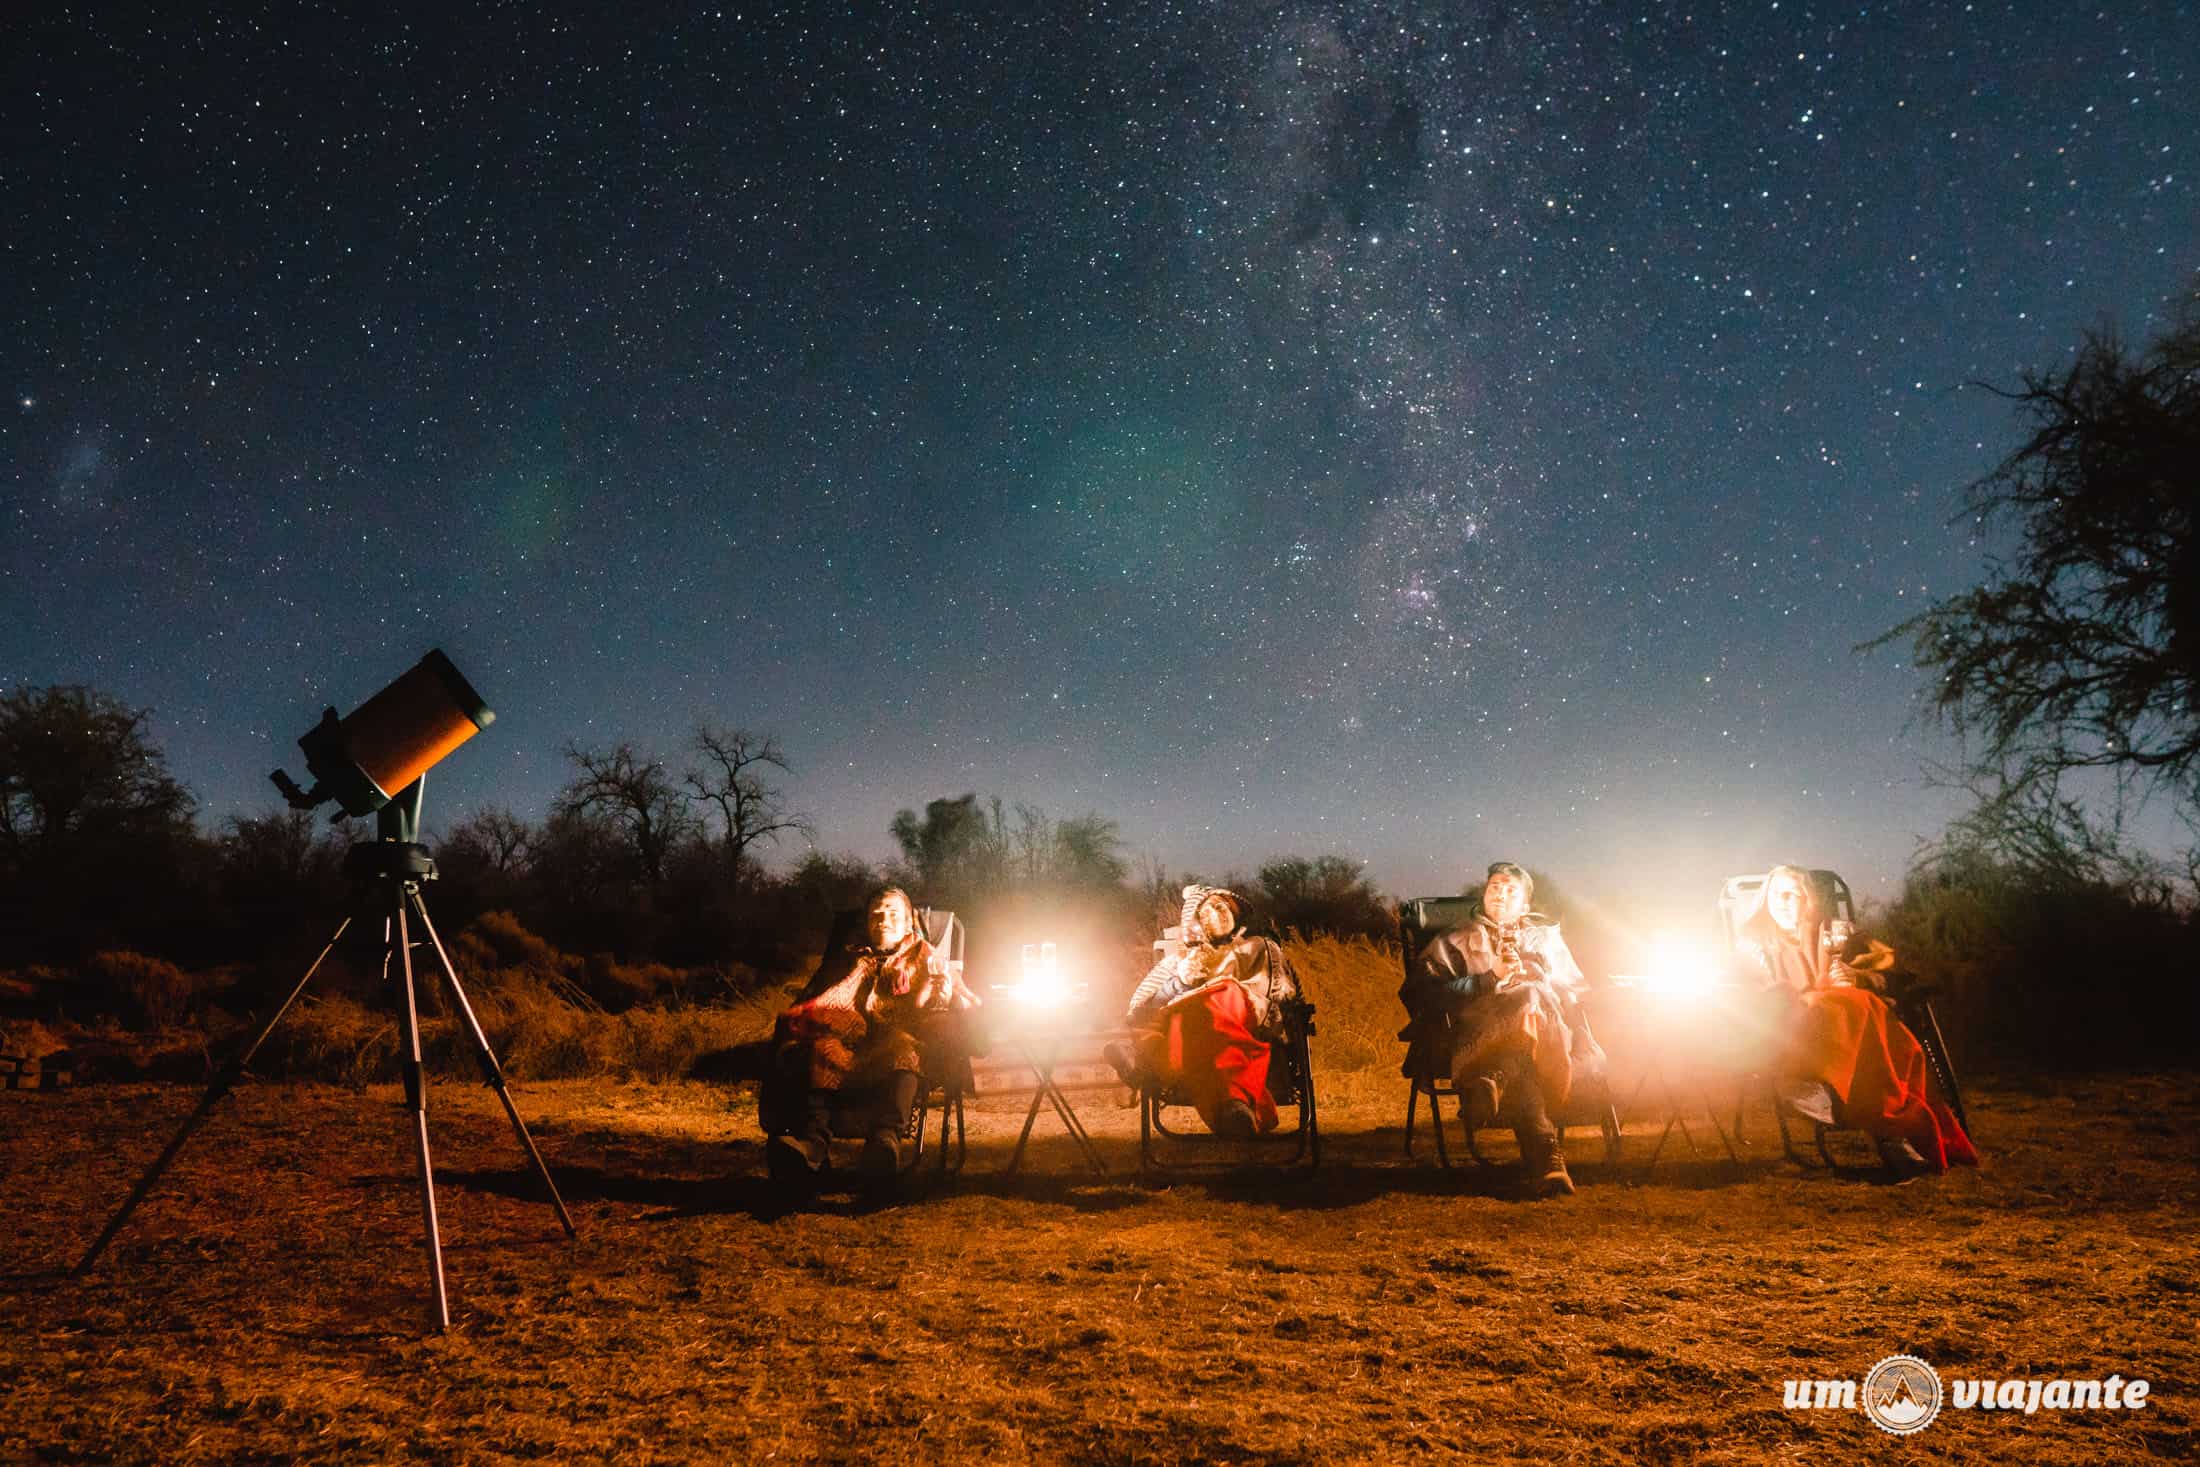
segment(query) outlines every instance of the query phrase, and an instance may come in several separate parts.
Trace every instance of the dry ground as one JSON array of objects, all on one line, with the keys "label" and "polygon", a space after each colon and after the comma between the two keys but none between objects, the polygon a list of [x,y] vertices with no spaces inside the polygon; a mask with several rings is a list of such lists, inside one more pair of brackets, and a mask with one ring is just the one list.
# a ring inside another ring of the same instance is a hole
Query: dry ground
[{"label": "dry ground", "polygon": [[[1646,1182],[1614,1175],[1577,1142],[1578,1198],[1526,1204],[1497,1180],[1456,1179],[1400,1156],[1400,1087],[1365,1076],[1337,1083],[1318,1178],[1247,1174],[1149,1191],[1131,1181],[1136,1116],[1095,1095],[1082,1102],[1116,1177],[1087,1180],[1050,1119],[1025,1177],[996,1178],[1021,1102],[990,1101],[960,1187],[877,1212],[830,1194],[811,1211],[783,1216],[767,1194],[749,1101],[699,1084],[529,1083],[517,1092],[583,1229],[568,1243],[532,1192],[492,1095],[442,1082],[432,1099],[455,1326],[446,1338],[424,1334],[418,1204],[396,1091],[259,1082],[228,1100],[87,1281],[63,1273],[198,1093],[182,1086],[94,1086],[57,1094],[1,1093],[0,1459],[34,1461],[1224,1461],[2113,1461],[2195,1457],[2200,1265],[2190,1234],[2199,1187],[2200,1100],[2188,1075],[1979,1086],[1973,1107],[1986,1169],[1897,1187],[1804,1174],[1778,1160],[1765,1113],[1751,1116],[1752,1159],[1740,1168],[1669,1154]],[[1890,1439],[1854,1413],[1783,1411],[1784,1377],[1850,1377],[1905,1349],[1954,1376],[2145,1376],[2155,1389],[2142,1412],[1946,1413],[1917,1437]],[[1647,1156],[1652,1131],[1630,1129],[1631,1155]]]}]

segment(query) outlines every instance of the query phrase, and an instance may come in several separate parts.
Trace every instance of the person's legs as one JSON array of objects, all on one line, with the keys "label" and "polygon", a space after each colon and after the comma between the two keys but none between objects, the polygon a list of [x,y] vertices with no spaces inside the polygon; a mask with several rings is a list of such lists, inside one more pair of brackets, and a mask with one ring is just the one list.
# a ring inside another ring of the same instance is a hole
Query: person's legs
[{"label": "person's legs", "polygon": [[1531,1066],[1522,1055],[1505,1089],[1505,1121],[1515,1133],[1527,1181],[1541,1195],[1570,1195],[1575,1190],[1564,1160],[1560,1132],[1545,1103],[1543,1088]]},{"label": "person's legs", "polygon": [[1168,1049],[1167,1037],[1160,1029],[1142,1028],[1134,1030],[1131,1039],[1114,1041],[1103,1047],[1103,1056],[1125,1084],[1135,1089],[1142,1089],[1147,1082],[1165,1078]]},{"label": "person's legs", "polygon": [[800,1189],[813,1188],[829,1160],[830,1118],[834,1092],[811,1089],[786,1076],[766,1081],[759,1107],[769,1134],[766,1147],[767,1167],[774,1181],[783,1186]]},{"label": "person's legs", "polygon": [[1170,1062],[1209,1129],[1219,1135],[1240,1138],[1272,1131],[1278,1123],[1276,1108],[1266,1083],[1271,1047],[1250,1029],[1251,1010],[1241,987],[1226,983],[1209,992],[1201,1003],[1182,1006],[1170,1017]]},{"label": "person's legs", "polygon": [[896,1177],[905,1165],[911,1148],[906,1134],[920,1086],[919,1075],[902,1070],[894,1074],[880,1092],[872,1118],[862,1157],[862,1168],[869,1177],[882,1179]]},{"label": "person's legs", "polygon": [[1461,1100],[1462,1115],[1468,1131],[1479,1130],[1498,1124],[1508,1095],[1529,1067],[1530,1039],[1523,1017],[1533,996],[1526,988],[1485,995],[1466,1003],[1453,1017],[1453,1082]]}]

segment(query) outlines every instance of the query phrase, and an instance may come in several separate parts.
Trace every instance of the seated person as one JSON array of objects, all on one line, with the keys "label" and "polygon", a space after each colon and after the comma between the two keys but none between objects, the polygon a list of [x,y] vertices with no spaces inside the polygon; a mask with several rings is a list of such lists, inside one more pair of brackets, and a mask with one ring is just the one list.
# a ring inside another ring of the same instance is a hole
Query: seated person
[{"label": "seated person", "polygon": [[1890,1168],[1944,1171],[1952,1164],[1977,1164],[1976,1150],[1947,1103],[1935,1093],[1924,1049],[1876,988],[1893,963],[1892,949],[1823,916],[1815,886],[1804,870],[1783,864],[1769,872],[1756,910],[1739,925],[1739,947],[1768,989],[1793,1003],[1781,1022],[1779,1081],[1782,1101],[1808,1118],[1831,1125],[1834,1116],[1825,1091],[1840,1103],[1843,1120],[1873,1136]]},{"label": "seated person", "polygon": [[926,1049],[943,1043],[956,1014],[979,1002],[923,936],[911,899],[898,887],[885,887],[868,900],[865,937],[854,946],[828,952],[795,1004],[778,1017],[772,1043],[772,1068],[760,1094],[759,1113],[767,1134],[767,1165],[774,1179],[788,1186],[812,1187],[827,1163],[834,1112],[855,1110],[866,1138],[861,1166],[867,1176],[880,1179],[896,1176],[907,1162],[906,1128],[918,1095]]},{"label": "seated person", "polygon": [[1540,1195],[1570,1195],[1575,1191],[1552,1115],[1566,1105],[1576,1080],[1603,1069],[1604,1055],[1580,1018],[1580,1000],[1587,984],[1555,921],[1530,910],[1532,879],[1517,863],[1493,862],[1473,914],[1463,925],[1435,936],[1420,955],[1420,973],[1399,994],[1417,1027],[1424,1020],[1449,1023],[1452,1076],[1468,1128],[1476,1130],[1500,1121],[1515,1131],[1526,1175]]},{"label": "seated person", "polygon": [[1241,1139],[1275,1130],[1278,1110],[1267,1084],[1271,1045],[1283,1038],[1282,1002],[1298,996],[1297,980],[1278,943],[1246,931],[1244,899],[1225,889],[1194,884],[1183,887],[1181,912],[1182,954],[1162,958],[1141,981],[1130,1000],[1128,1023],[1137,1032],[1135,1054],[1120,1044],[1109,1047],[1108,1056],[1129,1084],[1150,1077],[1181,1086],[1212,1133]]}]

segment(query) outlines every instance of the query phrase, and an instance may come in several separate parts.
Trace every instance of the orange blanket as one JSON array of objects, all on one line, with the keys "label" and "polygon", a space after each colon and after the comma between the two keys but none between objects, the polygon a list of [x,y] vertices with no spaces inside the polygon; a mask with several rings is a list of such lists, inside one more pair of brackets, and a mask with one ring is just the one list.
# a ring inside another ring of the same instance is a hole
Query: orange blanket
[{"label": "orange blanket", "polygon": [[1931,1090],[1929,1066],[1922,1047],[1884,999],[1864,988],[1828,987],[1803,995],[1786,1066],[1797,1077],[1824,1081],[1840,1099],[1846,1120],[1875,1137],[1909,1142],[1935,1170],[1944,1171],[1952,1164],[1977,1165],[1977,1151],[1948,1105]]}]

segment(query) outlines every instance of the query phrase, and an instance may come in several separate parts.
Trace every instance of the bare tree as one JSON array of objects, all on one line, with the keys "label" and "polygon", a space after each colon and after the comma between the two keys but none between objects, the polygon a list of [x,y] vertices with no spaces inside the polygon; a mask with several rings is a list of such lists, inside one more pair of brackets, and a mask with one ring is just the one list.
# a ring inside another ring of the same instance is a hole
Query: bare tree
[{"label": "bare tree", "polygon": [[607,818],[624,833],[644,880],[652,889],[663,884],[667,855],[695,826],[684,793],[674,785],[661,763],[638,753],[631,743],[623,741],[608,751],[589,750],[569,742],[563,751],[580,773],[559,792],[553,804],[553,814]]},{"label": "bare tree", "polygon": [[444,851],[485,872],[501,877],[516,877],[526,872],[537,841],[537,831],[507,807],[488,805],[452,827],[442,842]]},{"label": "bare tree", "polygon": [[765,781],[764,770],[791,771],[774,736],[755,734],[739,727],[719,728],[705,722],[697,726],[691,746],[703,763],[685,774],[685,784],[695,800],[716,809],[720,827],[718,841],[725,858],[730,888],[738,891],[753,847],[789,832],[814,833],[807,816],[787,810],[781,792]]},{"label": "bare tree", "polygon": [[1052,871],[1056,833],[1054,823],[1042,809],[1019,801],[1015,807],[1017,824],[1008,834],[1008,859],[1014,878],[1027,885],[1035,885],[1049,878]]}]

